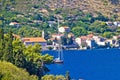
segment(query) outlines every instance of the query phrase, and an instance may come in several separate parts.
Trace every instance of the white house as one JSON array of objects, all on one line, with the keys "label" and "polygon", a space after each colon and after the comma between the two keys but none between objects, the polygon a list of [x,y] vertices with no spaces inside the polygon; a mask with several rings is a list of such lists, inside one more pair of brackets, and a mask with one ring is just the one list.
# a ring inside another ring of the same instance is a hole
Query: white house
[{"label": "white house", "polygon": [[66,26],[62,26],[64,27],[61,27],[57,30],[60,30],[58,31],[62,33],[66,32],[70,32],[70,28]]},{"label": "white house", "polygon": [[81,47],[79,48],[86,47],[87,47],[87,42],[86,44],[87,36],[82,36],[77,38],[76,37],[75,42]]},{"label": "white house", "polygon": [[11,26],[21,27],[19,26],[21,25],[17,22],[12,22],[8,24]]},{"label": "white house", "polygon": [[116,26],[120,27],[120,22],[113,22],[115,26]]},{"label": "white house", "polygon": [[110,21],[105,23],[109,26],[113,26],[120,27],[120,22],[117,21],[113,22]]},{"label": "white house", "polygon": [[54,38],[61,39],[59,38],[65,34],[60,34],[54,33],[56,34],[52,34],[52,38]]},{"label": "white house", "polygon": [[106,44],[106,42],[102,42],[100,41],[96,43],[100,46],[105,46]]},{"label": "white house", "polygon": [[96,40],[91,39],[87,39],[86,42],[88,47],[93,48],[95,48],[97,45],[95,41]]},{"label": "white house", "polygon": [[105,39],[101,37],[97,36],[93,36],[93,38],[97,44],[97,45],[101,46],[105,46],[106,44]]}]

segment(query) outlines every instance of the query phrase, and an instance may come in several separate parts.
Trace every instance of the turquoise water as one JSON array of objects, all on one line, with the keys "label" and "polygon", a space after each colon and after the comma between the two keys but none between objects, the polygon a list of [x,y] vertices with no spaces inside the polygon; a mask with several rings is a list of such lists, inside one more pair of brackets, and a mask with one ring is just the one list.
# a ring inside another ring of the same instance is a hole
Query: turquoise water
[{"label": "turquoise water", "polygon": [[[50,70],[51,71],[47,74],[61,75],[59,74],[65,75],[66,71],[69,71],[70,73],[71,78],[77,80],[83,78],[81,79],[88,80],[120,80],[120,49],[99,49],[97,50],[69,50],[63,51],[64,53],[64,63],[62,64],[55,64],[47,65],[47,66]],[[44,51],[44,53],[48,53],[56,57],[57,55],[57,51]]]}]

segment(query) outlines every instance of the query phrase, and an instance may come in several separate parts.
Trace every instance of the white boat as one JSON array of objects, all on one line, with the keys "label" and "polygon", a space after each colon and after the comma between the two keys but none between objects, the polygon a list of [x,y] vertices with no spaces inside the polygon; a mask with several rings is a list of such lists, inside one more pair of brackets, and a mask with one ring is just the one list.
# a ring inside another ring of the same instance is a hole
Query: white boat
[{"label": "white boat", "polygon": [[[63,54],[61,41],[61,36],[58,42],[58,46],[56,47],[58,47],[57,50],[57,54],[58,54],[57,58],[54,59],[54,63],[63,63]],[[59,30],[59,18],[58,20],[58,28]],[[59,31],[58,31],[58,35],[60,35]]]},{"label": "white boat", "polygon": [[54,59],[54,63],[63,63],[63,54],[62,47],[63,46],[59,45],[57,51],[57,56],[58,54],[57,58]]},{"label": "white boat", "polygon": [[60,58],[55,58],[54,63],[63,63],[63,59],[62,61]]}]

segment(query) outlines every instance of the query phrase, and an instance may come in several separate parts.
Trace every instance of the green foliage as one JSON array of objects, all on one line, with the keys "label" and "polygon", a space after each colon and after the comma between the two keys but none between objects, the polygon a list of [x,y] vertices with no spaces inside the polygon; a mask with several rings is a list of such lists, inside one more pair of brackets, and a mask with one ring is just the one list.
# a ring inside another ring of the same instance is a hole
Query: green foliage
[{"label": "green foliage", "polygon": [[24,54],[25,54],[27,63],[26,66],[27,72],[28,70],[31,74],[35,74],[39,76],[39,77],[43,76],[44,73],[48,71],[48,69],[44,66],[46,65],[42,65],[45,63],[48,64],[52,62],[53,61],[53,57],[47,54],[45,55],[40,54],[41,50],[41,46],[38,44],[33,45],[35,46],[30,45],[25,49]]},{"label": "green foliage", "polygon": [[[42,32],[40,30],[36,29],[35,28],[35,27],[32,28],[28,26],[24,26],[20,28],[19,28],[17,33],[20,35],[22,35],[22,37],[27,36],[28,37],[32,37],[30,36],[35,37],[40,37]],[[17,30],[17,29],[16,28],[16,30]]]},{"label": "green foliage", "polygon": [[51,75],[46,75],[42,77],[41,80],[66,80],[64,76],[60,75],[55,75],[57,76]]},{"label": "green foliage", "polygon": [[[13,38],[13,35],[11,31],[9,32],[4,36],[3,30],[1,28],[0,30],[0,45],[3,45],[1,44],[5,45],[5,48],[3,49],[4,46],[0,46],[0,60],[1,60],[5,61],[10,62],[17,66],[17,67],[24,68],[31,74],[33,74],[39,76],[39,78],[45,74],[43,73],[47,73],[45,72],[49,71],[47,67],[43,64],[48,64],[52,63],[53,59],[53,57],[47,54],[46,55],[42,55],[41,52],[41,45],[37,44],[33,45],[35,46],[29,45],[28,47],[24,47],[26,46],[19,40],[15,38]],[[1,58],[2,56],[2,60]]]},{"label": "green foliage", "polygon": [[[56,24],[58,23],[54,23],[50,25],[52,26],[49,25],[48,21],[56,21],[56,17],[55,16],[56,14],[59,15],[61,22],[62,20],[64,21],[59,23],[61,24],[59,25],[68,26],[72,29],[73,27],[80,26],[84,28],[87,32],[90,31],[92,31],[96,33],[102,33],[107,32],[102,28],[101,27],[97,28],[99,29],[93,28],[97,26],[93,24],[97,20],[100,21],[105,21],[103,22],[110,20],[110,19],[102,14],[102,12],[95,12],[93,13],[88,10],[88,12],[84,12],[78,8],[72,9],[72,7],[67,8],[67,6],[65,9],[65,6],[56,8],[53,12],[49,7],[52,3],[53,6],[52,2],[57,4],[54,0],[50,2],[49,3],[50,5],[46,6],[46,4],[48,4],[48,1],[42,0],[43,1],[37,0],[33,1],[29,0],[20,0],[22,1],[16,0],[1,0],[2,4],[2,7],[0,11],[0,27],[4,27],[5,31],[6,32],[7,32],[11,29],[13,32],[22,36],[28,36],[26,37],[32,36],[36,37],[41,36],[41,32],[43,29],[46,30],[45,35],[45,39],[47,39],[51,37],[49,36],[51,33],[55,33],[57,31]],[[15,21],[20,23],[21,27],[17,28],[9,26],[9,23],[13,21]],[[109,5],[109,1],[111,1],[113,3],[119,2],[119,0],[101,0],[106,7],[108,3]],[[119,15],[115,14],[114,14],[110,16],[112,16],[112,20],[117,20]],[[48,11],[47,13],[41,12],[41,9],[44,9]],[[78,34],[76,31],[77,35],[85,35],[86,31],[84,34]],[[94,17],[94,13],[96,13],[98,14],[96,15],[98,16]],[[39,22],[34,22],[37,20],[39,20]],[[113,13],[116,13],[116,11],[114,12],[113,10]],[[21,15],[23,16],[18,16]],[[92,23],[93,25],[91,26]],[[60,5],[62,5],[61,3]],[[98,11],[98,9],[96,10]],[[92,27],[89,27],[90,26]]]},{"label": "green foliage", "polygon": [[29,73],[22,69],[18,68],[12,64],[7,62],[1,62],[0,60],[0,80],[38,80],[38,77],[33,75],[30,76]]},{"label": "green foliage", "polygon": [[0,20],[0,26],[4,25],[3,24],[2,20]]},{"label": "green foliage", "polygon": [[50,50],[52,50],[54,48],[52,47],[46,47]]},{"label": "green foliage", "polygon": [[42,16],[40,14],[36,14],[35,16],[34,14],[33,20],[42,20]]},{"label": "green foliage", "polygon": [[45,63],[49,64],[50,63],[53,61],[53,56],[48,55],[50,54],[46,54],[42,56],[42,58],[44,62]]},{"label": "green foliage", "polygon": [[90,25],[89,30],[96,33],[103,33],[109,30],[108,27],[105,22],[97,21],[96,21]]},{"label": "green foliage", "polygon": [[105,32],[103,35],[103,37],[110,38],[112,38],[113,34],[112,32]]},{"label": "green foliage", "polygon": [[2,29],[0,29],[0,60],[2,58],[4,50],[4,30]]},{"label": "green foliage", "polygon": [[84,35],[88,34],[87,33],[87,31],[82,27],[81,27],[77,26],[79,27],[74,27],[72,30],[73,34],[74,33],[76,37]]},{"label": "green foliage", "polygon": [[95,19],[95,20],[104,21],[108,21],[109,20],[108,17],[106,17],[100,13],[98,13],[98,15]]},{"label": "green foliage", "polygon": [[5,48],[3,56],[3,60],[10,62],[13,62],[13,48],[12,44],[13,40],[13,36],[11,31],[9,31],[9,32],[6,36],[5,41],[4,39],[5,43]]},{"label": "green foliage", "polygon": [[25,67],[26,62],[25,57],[23,51],[25,48],[25,47],[21,41],[17,39],[16,39],[12,42],[13,48],[13,64],[19,67],[23,67],[21,68]]}]

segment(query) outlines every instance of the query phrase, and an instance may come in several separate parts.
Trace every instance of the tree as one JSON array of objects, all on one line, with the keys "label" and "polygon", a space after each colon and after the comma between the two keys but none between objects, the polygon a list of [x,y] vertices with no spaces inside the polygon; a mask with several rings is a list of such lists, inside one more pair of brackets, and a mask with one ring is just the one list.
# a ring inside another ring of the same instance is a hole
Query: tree
[{"label": "tree", "polygon": [[113,34],[114,33],[108,32],[104,32],[103,37],[110,38],[112,38]]},{"label": "tree", "polygon": [[82,27],[77,27],[79,26],[72,28],[72,32],[74,33],[76,37],[80,36],[88,34],[87,33],[87,31]]},{"label": "tree", "polygon": [[41,80],[55,80],[55,76],[51,75],[47,75],[43,76]]},{"label": "tree", "polygon": [[12,64],[8,62],[2,61],[0,61],[0,80],[38,80],[38,77],[34,75],[28,75],[30,74],[27,72],[25,72],[27,71],[21,68],[19,68]]},{"label": "tree", "polygon": [[5,42],[5,49],[3,57],[3,60],[7,61],[12,63],[13,61],[13,48],[12,44],[13,40],[13,36],[11,31],[8,31],[10,32],[6,35]]},{"label": "tree", "polygon": [[0,60],[2,58],[4,50],[4,30],[2,29],[0,29]]},{"label": "tree", "polygon": [[96,33],[104,33],[104,32],[109,30],[108,27],[105,22],[97,21],[96,21],[90,25],[89,30]]},{"label": "tree", "polygon": [[26,62],[27,60],[26,65],[26,67],[24,68],[28,69],[26,70],[32,74],[35,74],[39,76],[39,77],[44,76],[42,75],[48,71],[48,70],[46,66],[43,64],[48,64],[52,62],[53,61],[53,57],[47,54],[46,55],[42,55],[41,52],[41,45],[37,44],[33,45],[35,46],[29,45],[24,51],[24,53],[26,57]]},{"label": "tree", "polygon": [[14,64],[19,67],[23,67],[21,68],[25,67],[26,62],[24,53],[23,52],[25,48],[25,47],[21,41],[17,39],[16,39],[12,42],[13,48],[13,64]]},{"label": "tree", "polygon": [[53,75],[46,75],[42,77],[41,80],[66,80],[64,76],[60,75],[55,76]]}]

